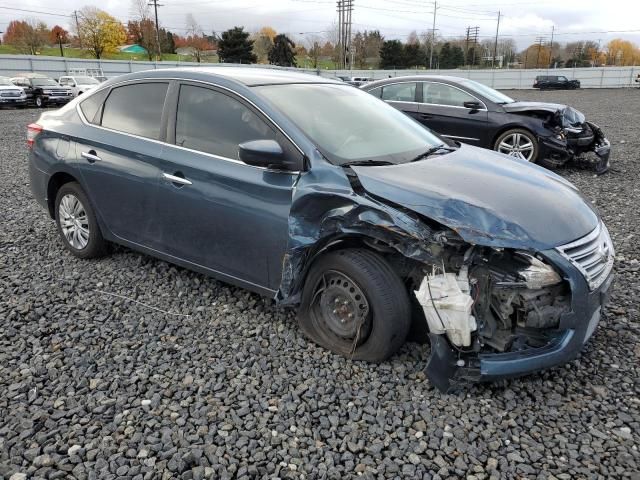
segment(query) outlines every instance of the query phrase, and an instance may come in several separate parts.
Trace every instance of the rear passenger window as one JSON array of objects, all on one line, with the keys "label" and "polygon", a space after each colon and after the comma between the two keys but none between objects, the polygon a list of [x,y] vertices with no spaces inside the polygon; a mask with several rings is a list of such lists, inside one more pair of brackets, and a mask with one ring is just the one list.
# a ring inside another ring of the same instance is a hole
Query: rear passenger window
[{"label": "rear passenger window", "polygon": [[416,83],[402,83],[400,84],[393,84],[384,86],[382,90],[382,99],[389,101],[396,101],[415,102]]},{"label": "rear passenger window", "polygon": [[143,84],[135,84],[114,88],[104,104],[102,118],[102,126],[127,133],[153,139],[160,139],[161,119],[168,83],[145,83]]},{"label": "rear passenger window", "polygon": [[88,122],[98,125],[100,124],[100,111],[105,98],[109,91],[109,89],[105,89],[91,95],[85,100],[80,103],[80,107],[83,114]]},{"label": "rear passenger window", "polygon": [[276,133],[267,123],[247,106],[238,100],[230,96],[211,89],[186,85],[182,85],[180,89],[176,122],[176,145],[232,159],[238,159],[238,144],[248,141],[267,139],[276,139]]}]

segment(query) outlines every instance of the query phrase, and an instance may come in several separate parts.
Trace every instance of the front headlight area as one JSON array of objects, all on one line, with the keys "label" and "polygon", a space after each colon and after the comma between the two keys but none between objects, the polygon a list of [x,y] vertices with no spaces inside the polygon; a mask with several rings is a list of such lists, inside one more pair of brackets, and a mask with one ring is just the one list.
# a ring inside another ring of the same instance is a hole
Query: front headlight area
[{"label": "front headlight area", "polygon": [[470,247],[465,251],[451,256],[449,260],[427,272],[415,293],[418,301],[422,306],[431,333],[446,335],[452,346],[462,352],[508,352],[540,347],[546,344],[557,334],[561,316],[570,310],[570,288],[558,271],[542,257],[529,252],[483,247]]}]

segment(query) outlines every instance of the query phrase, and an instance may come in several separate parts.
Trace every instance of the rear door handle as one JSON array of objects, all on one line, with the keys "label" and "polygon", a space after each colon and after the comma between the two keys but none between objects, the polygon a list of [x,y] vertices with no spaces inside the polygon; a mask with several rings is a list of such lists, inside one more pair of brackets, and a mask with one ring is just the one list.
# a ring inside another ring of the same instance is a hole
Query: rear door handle
[{"label": "rear door handle", "polygon": [[90,162],[92,163],[97,161],[101,161],[102,159],[98,156],[94,150],[90,150],[89,152],[81,152],[81,156],[86,159]]},{"label": "rear door handle", "polygon": [[430,114],[424,113],[421,113],[420,116],[422,119],[431,119],[434,117]]},{"label": "rear door handle", "polygon": [[192,182],[186,179],[182,176],[179,176],[170,174],[163,172],[163,177],[171,182],[175,184],[182,185],[192,185]]}]

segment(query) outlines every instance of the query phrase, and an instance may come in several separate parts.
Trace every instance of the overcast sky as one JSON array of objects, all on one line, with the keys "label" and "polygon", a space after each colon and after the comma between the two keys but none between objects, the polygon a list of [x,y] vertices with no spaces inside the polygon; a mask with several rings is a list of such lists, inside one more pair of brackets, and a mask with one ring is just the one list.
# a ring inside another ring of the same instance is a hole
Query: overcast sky
[{"label": "overcast sky", "polygon": [[[601,40],[604,45],[611,38],[622,37],[640,44],[640,2],[636,0],[466,0],[441,0],[436,11],[436,28],[441,36],[451,38],[464,35],[467,26],[479,26],[480,39],[495,36],[497,12],[501,10],[500,35],[514,37],[520,49],[535,41],[537,36],[551,37],[551,29],[555,28],[554,41],[563,42],[581,39]],[[322,36],[337,19],[335,0],[159,0],[164,6],[159,9],[160,24],[180,34],[184,33],[186,15],[192,12],[206,33],[219,32],[238,25],[254,31],[265,25],[270,25],[280,32],[288,33],[297,40],[314,35]],[[354,0],[353,31],[378,28],[386,38],[405,39],[413,29],[420,33],[432,27],[434,3],[420,0]],[[93,3],[81,0],[61,0],[56,2],[44,0],[0,0],[0,30],[4,30],[12,18],[39,18],[52,26],[57,23],[70,28],[70,14],[85,5],[96,5],[123,21],[132,17],[132,0],[105,0]],[[39,13],[10,10],[18,8],[43,12]]]}]

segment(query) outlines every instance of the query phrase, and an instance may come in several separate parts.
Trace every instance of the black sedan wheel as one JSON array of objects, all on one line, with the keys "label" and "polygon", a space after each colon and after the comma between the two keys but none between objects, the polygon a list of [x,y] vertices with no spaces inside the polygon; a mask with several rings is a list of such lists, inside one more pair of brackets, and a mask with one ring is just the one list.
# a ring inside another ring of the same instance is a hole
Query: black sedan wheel
[{"label": "black sedan wheel", "polygon": [[387,359],[404,343],[411,323],[410,305],[406,289],[401,280],[385,260],[373,252],[357,249],[349,249],[326,254],[315,262],[308,274],[303,293],[302,302],[298,318],[301,329],[311,340],[332,351],[349,358],[377,362]]},{"label": "black sedan wheel", "polygon": [[102,235],[93,210],[87,197],[79,184],[74,181],[63,185],[57,193],[55,203],[55,218],[59,234],[66,248],[74,255],[80,258],[93,258],[103,256],[106,252],[106,243]]},{"label": "black sedan wheel", "polygon": [[522,129],[511,129],[501,134],[496,140],[494,144],[494,150],[529,162],[535,162],[538,155],[538,143],[534,135],[529,131]]}]

